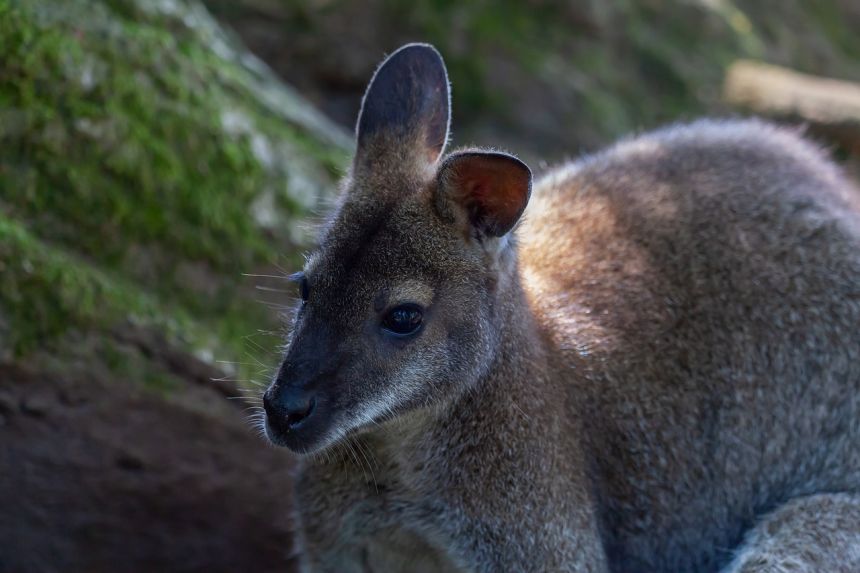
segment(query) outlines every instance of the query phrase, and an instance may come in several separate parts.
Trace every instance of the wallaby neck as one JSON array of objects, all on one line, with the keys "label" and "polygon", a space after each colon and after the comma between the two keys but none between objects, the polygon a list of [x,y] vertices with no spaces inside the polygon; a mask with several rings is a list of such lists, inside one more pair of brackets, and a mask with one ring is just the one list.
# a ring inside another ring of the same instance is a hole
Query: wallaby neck
[{"label": "wallaby neck", "polygon": [[548,339],[544,336],[530,307],[518,273],[514,269],[499,281],[495,298],[495,325],[499,336],[494,358],[487,373],[476,383],[486,391],[500,384],[507,395],[516,390],[528,379],[537,384],[548,376]]}]

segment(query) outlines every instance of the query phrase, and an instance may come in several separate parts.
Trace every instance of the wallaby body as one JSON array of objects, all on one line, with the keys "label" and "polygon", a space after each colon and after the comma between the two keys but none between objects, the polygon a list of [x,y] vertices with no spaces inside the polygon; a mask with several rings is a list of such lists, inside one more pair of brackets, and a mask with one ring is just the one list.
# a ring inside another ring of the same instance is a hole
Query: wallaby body
[{"label": "wallaby body", "polygon": [[633,138],[594,156],[551,171],[537,183],[521,225],[511,231],[529,197],[522,164],[498,153],[460,152],[438,162],[448,129],[439,142],[441,94],[433,91],[434,50],[413,44],[397,52],[376,74],[364,102],[356,161],[340,206],[305,269],[304,299],[281,372],[266,396],[270,437],[298,451],[323,451],[307,460],[297,487],[304,559],[310,571],[530,571],[755,572],[860,570],[860,220],[860,195],[816,147],[787,131],[757,122],[699,122]]}]

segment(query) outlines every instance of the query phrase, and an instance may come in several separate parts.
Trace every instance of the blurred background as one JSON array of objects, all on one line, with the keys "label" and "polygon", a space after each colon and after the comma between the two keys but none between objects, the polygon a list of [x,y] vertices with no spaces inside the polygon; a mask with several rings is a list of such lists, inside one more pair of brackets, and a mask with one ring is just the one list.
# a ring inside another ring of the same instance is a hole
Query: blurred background
[{"label": "blurred background", "polygon": [[860,0],[412,0],[0,0],[0,571],[291,571],[291,456],[266,445],[254,428],[255,396],[278,363],[281,311],[295,293],[282,276],[298,269],[314,229],[350,159],[352,130],[364,87],[382,57],[407,41],[433,42],[446,58],[453,86],[454,145],[491,145],[519,153],[539,172],[554,163],[585,154],[625,134],[697,116],[762,114],[778,121],[802,125],[856,176],[860,149],[860,72]]}]

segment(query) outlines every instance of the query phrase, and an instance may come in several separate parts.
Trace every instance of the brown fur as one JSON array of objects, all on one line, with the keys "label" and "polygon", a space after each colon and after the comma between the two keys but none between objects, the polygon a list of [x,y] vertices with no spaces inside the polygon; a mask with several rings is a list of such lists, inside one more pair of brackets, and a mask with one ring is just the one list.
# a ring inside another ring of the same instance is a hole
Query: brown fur
[{"label": "brown fur", "polygon": [[[439,165],[412,128],[363,138],[375,161],[357,165],[345,183],[343,199],[306,268],[311,295],[297,315],[283,368],[266,397],[275,403],[282,389],[299,385],[318,391],[325,427],[290,447],[310,452],[298,486],[305,561],[311,571],[561,571],[726,572],[854,571],[860,557],[860,195],[817,148],[790,132],[755,121],[703,121],[635,137],[592,157],[553,170],[537,183],[523,220],[514,233],[495,238],[435,176]],[[409,298],[425,307],[423,331],[407,341],[382,340],[377,330],[382,310]],[[289,439],[268,428],[274,441]]]}]

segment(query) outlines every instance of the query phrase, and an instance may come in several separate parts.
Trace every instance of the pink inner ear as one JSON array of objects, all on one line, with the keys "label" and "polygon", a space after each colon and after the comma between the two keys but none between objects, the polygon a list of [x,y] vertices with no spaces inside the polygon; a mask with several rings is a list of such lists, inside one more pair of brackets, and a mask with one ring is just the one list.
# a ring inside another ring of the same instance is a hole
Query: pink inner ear
[{"label": "pink inner ear", "polygon": [[511,156],[500,153],[469,152],[450,157],[449,164],[453,175],[449,180],[455,187],[454,195],[463,206],[468,210],[472,224],[482,228],[491,235],[500,236],[508,232],[517,221],[525,207],[530,194],[531,184],[531,173],[523,163]]}]

